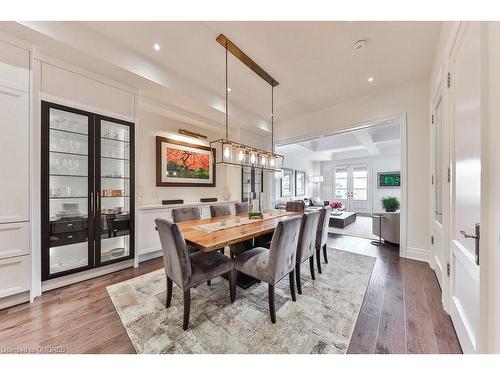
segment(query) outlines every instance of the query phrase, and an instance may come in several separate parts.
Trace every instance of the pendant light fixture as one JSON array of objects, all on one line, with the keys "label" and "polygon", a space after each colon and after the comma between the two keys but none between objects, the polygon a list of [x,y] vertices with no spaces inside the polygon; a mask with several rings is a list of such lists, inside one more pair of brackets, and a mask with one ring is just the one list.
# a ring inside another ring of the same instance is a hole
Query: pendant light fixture
[{"label": "pendant light fixture", "polygon": [[[250,167],[270,171],[279,172],[282,168],[284,157],[274,152],[274,89],[279,83],[275,80],[249,57],[228,39],[222,33],[216,39],[225,49],[225,137],[209,143],[214,152],[214,160],[216,165],[228,165],[242,167]],[[230,90],[228,86],[228,53],[230,52],[253,71],[271,85],[271,150],[264,150],[233,141],[229,137],[228,97]]]}]

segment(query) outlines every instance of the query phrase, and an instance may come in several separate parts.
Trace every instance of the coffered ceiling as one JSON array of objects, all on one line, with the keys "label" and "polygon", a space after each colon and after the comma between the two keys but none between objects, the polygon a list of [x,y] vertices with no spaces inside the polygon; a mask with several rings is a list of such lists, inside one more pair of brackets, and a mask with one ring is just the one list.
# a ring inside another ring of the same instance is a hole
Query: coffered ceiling
[{"label": "coffered ceiling", "polygon": [[[22,22],[10,30],[41,41],[40,35],[66,45],[73,52],[79,51],[85,53],[87,62],[90,55],[107,64],[101,71],[115,77],[118,72],[111,72],[111,66],[117,66],[124,77],[126,72],[134,76],[128,82],[148,96],[163,101],[175,102],[177,106],[197,112],[220,123],[224,109],[224,48],[214,40],[222,32],[280,83],[275,90],[275,109],[277,126],[288,119],[325,108],[383,88],[428,78],[441,26],[441,22]],[[230,115],[234,122],[249,129],[269,129],[270,86],[230,55],[229,61]],[[360,38],[366,40],[364,48],[357,50],[352,47]],[[160,47],[159,51],[153,48],[156,42]]]}]

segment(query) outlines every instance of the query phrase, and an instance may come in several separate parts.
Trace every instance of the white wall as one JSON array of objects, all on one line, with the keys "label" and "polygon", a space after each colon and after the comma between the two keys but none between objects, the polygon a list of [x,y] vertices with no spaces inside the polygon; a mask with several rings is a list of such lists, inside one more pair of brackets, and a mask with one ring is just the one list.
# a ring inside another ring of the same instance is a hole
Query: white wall
[{"label": "white wall", "polygon": [[312,185],[314,185],[311,181],[311,176],[314,175],[314,162],[310,160],[304,158],[299,155],[288,152],[284,152],[278,148],[277,148],[276,152],[283,155],[285,157],[283,167],[294,170],[304,171],[306,175],[305,194],[300,196],[295,196],[295,171],[292,177],[292,181],[291,185],[292,189],[292,196],[287,198],[280,198],[280,179],[275,179],[275,200],[286,199],[286,200],[293,199],[301,199],[307,197],[313,197],[317,193],[317,189]]},{"label": "white wall", "polygon": [[388,196],[392,196],[397,197],[401,203],[401,190],[398,188],[378,188],[377,173],[381,172],[400,171],[400,154],[397,155],[387,155],[359,158],[345,159],[320,163],[320,174],[324,176],[324,181],[321,185],[321,199],[330,201],[334,200],[335,192],[334,190],[335,182],[334,168],[340,165],[365,163],[369,165],[370,175],[370,189],[369,194],[371,202],[370,209],[371,212],[384,212],[382,205],[381,199]]},{"label": "white wall", "polygon": [[408,187],[407,208],[408,217],[407,228],[407,249],[420,254],[422,258],[428,257],[430,246],[430,224],[428,210],[430,199],[430,192],[428,187],[429,177],[429,115],[428,111],[429,95],[429,83],[427,78],[417,82],[413,82],[397,87],[375,91],[371,94],[287,121],[283,123],[279,122],[276,127],[276,140],[282,144],[305,138],[318,137],[349,129],[360,124],[366,124],[376,119],[393,117],[402,113],[406,114],[408,144],[407,149],[407,183]]},{"label": "white wall", "polygon": [[[209,140],[214,140],[223,135],[221,132],[212,132],[154,113],[139,109],[139,126],[138,135],[136,141],[137,147],[136,160],[137,158],[136,179],[136,184],[138,196],[138,206],[153,205],[161,204],[161,201],[165,199],[183,199],[186,203],[199,202],[200,198],[208,198],[215,197],[223,201],[223,189],[226,184],[226,171],[225,167],[217,166],[216,179],[216,187],[156,187],[156,136],[160,136],[167,137],[171,134],[176,134],[179,129],[186,129],[191,131],[209,136]],[[241,188],[241,181],[235,173],[232,183],[234,181],[234,190]]]}]

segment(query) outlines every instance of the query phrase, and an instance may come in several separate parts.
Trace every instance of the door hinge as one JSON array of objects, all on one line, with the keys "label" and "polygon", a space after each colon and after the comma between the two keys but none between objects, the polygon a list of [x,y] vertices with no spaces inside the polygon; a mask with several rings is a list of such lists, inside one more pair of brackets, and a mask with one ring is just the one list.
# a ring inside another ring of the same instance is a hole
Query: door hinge
[{"label": "door hinge", "polygon": [[449,277],[451,273],[451,269],[450,262],[447,262],[447,276]]},{"label": "door hinge", "polygon": [[434,236],[431,235],[431,245],[434,245]]},{"label": "door hinge", "polygon": [[452,168],[448,167],[447,172],[447,180],[449,184],[451,181],[451,169]]},{"label": "door hinge", "polygon": [[431,184],[434,185],[434,175],[431,175]]},{"label": "door hinge", "polygon": [[448,72],[447,77],[447,87],[450,88],[451,86],[451,74],[452,73]]},{"label": "door hinge", "polygon": [[434,115],[431,115],[431,123],[434,124]]}]

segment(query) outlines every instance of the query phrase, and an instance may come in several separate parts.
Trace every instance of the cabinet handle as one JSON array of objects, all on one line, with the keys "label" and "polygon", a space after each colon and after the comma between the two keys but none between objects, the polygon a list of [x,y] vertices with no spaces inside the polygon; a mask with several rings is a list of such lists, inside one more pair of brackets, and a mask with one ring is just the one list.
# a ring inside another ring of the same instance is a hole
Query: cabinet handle
[{"label": "cabinet handle", "polygon": [[99,212],[100,212],[100,194],[98,191],[96,194],[96,211]]},{"label": "cabinet handle", "polygon": [[73,237],[73,235],[68,235],[67,237],[68,239],[72,239]]},{"label": "cabinet handle", "polygon": [[91,208],[90,209],[91,213],[95,212],[94,211],[94,194],[95,193],[91,192],[90,197]]}]

